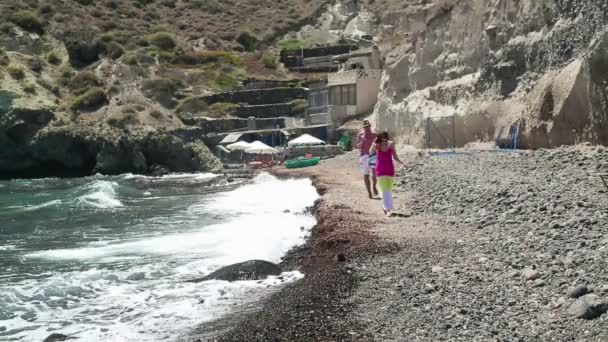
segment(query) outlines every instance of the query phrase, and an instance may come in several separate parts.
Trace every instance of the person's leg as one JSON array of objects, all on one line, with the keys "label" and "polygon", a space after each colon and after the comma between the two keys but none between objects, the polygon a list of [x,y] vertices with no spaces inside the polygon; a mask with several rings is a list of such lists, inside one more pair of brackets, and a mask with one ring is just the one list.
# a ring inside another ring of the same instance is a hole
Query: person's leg
[{"label": "person's leg", "polygon": [[373,198],[370,184],[370,176],[368,175],[364,175],[363,178],[364,182],[369,198]]},{"label": "person's leg", "polygon": [[363,179],[365,187],[367,191],[369,198],[373,198],[371,190],[370,181],[369,156],[365,155],[361,156],[359,161],[360,163],[361,171],[363,175]]},{"label": "person's leg", "polygon": [[372,185],[373,195],[376,196],[378,195],[377,182],[377,177],[375,173],[375,169],[371,169],[372,183]]},{"label": "person's leg", "polygon": [[383,207],[384,209],[386,214],[390,216],[392,213],[393,208],[393,204],[392,191],[383,191],[382,195]]},{"label": "person's leg", "polygon": [[378,177],[378,183],[380,190],[382,194],[382,206],[385,213],[390,216],[393,208],[392,190],[393,186],[393,181],[392,177],[386,176]]}]

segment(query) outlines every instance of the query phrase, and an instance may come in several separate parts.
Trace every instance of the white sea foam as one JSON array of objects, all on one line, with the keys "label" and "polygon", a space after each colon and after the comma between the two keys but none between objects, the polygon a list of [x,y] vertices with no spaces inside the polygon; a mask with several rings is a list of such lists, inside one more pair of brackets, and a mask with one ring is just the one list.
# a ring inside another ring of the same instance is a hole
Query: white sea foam
[{"label": "white sea foam", "polygon": [[275,177],[266,173],[262,173],[254,178],[253,183],[236,189],[236,190],[218,195],[216,201],[205,205],[212,210],[229,213],[236,213],[257,215],[262,214],[274,214],[281,213],[287,210],[291,212],[296,212],[303,211],[307,206],[311,206],[318,197],[318,194],[309,179],[293,179],[281,181],[277,181]]},{"label": "white sea foam", "polygon": [[60,200],[53,200],[37,205],[27,206],[23,207],[23,210],[26,211],[35,211],[44,208],[53,206],[57,206],[62,204],[62,201]]},{"label": "white sea foam", "polygon": [[197,180],[208,179],[214,178],[219,176],[218,174],[210,173],[174,173],[166,175],[160,176],[153,176],[137,175],[129,173],[124,175],[120,178],[125,179],[183,179],[193,179]]},{"label": "white sea foam", "polygon": [[62,204],[64,202],[61,200],[53,200],[37,205],[30,205],[12,206],[4,207],[7,209],[12,209],[17,212],[29,212],[53,206],[58,206]]},{"label": "white sea foam", "polygon": [[15,245],[0,245],[0,251],[7,251],[16,249],[17,246]]},{"label": "white sea foam", "polygon": [[[233,309],[235,304],[252,300],[269,286],[274,286],[302,278],[300,272],[285,272],[279,277],[273,276],[261,281],[242,281],[236,282],[214,281],[191,283],[184,281],[203,276],[226,265],[251,259],[260,259],[277,262],[288,249],[303,242],[315,222],[313,217],[299,214],[318,197],[309,180],[292,180],[280,181],[269,175],[260,175],[250,184],[229,192],[205,199],[203,203],[191,205],[185,212],[168,223],[167,231],[176,230],[184,232],[129,240],[109,240],[92,242],[82,247],[33,252],[23,255],[30,263],[42,258],[46,262],[62,262],[67,259],[72,263],[95,264],[95,269],[58,273],[48,278],[26,280],[12,286],[10,291],[0,290],[0,306],[9,306],[20,314],[1,322],[11,337],[25,341],[42,340],[55,330],[63,334],[73,335],[83,341],[170,341],[204,321],[215,319]],[[223,214],[229,218],[221,223],[205,226],[199,224],[201,218],[210,213]],[[25,321],[20,315],[34,311],[36,317],[34,322]],[[141,280],[128,280],[129,275],[143,271],[145,278]],[[116,189],[116,184],[96,184],[97,189]],[[107,266],[115,263],[122,265],[118,268]],[[64,302],[60,311],[56,309],[58,303]]]},{"label": "white sea foam", "polygon": [[102,180],[96,180],[82,187],[86,190],[86,194],[78,197],[77,202],[82,205],[103,209],[120,207],[123,206],[122,202],[117,197],[116,189],[120,186],[117,182]]}]

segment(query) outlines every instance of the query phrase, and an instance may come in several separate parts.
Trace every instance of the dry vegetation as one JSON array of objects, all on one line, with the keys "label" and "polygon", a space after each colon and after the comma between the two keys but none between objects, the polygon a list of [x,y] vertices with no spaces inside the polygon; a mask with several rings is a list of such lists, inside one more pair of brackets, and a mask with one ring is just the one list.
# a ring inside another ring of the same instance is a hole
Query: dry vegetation
[{"label": "dry vegetation", "polygon": [[186,43],[202,39],[209,49],[250,50],[266,46],[290,30],[313,19],[328,1],[324,0],[262,0],[258,1],[216,0],[90,0],[65,1],[61,0],[21,0],[19,1],[1,1],[0,6],[0,22],[10,22],[32,32],[43,33],[73,32],[90,31],[96,36],[104,35],[131,50],[143,42],[141,38],[163,32],[162,41],[166,42],[167,35],[177,37],[179,41]]},{"label": "dry vegetation", "polygon": [[[328,1],[324,0],[264,0],[258,1],[212,0],[18,0],[0,2],[0,79],[10,80],[29,96],[50,99],[57,105],[54,111],[66,113],[66,118],[96,120],[118,127],[154,119],[160,125],[173,114],[184,121],[184,115],[229,116],[231,106],[217,106],[210,108],[195,99],[210,92],[234,90],[245,78],[290,79],[279,63],[274,45],[284,34],[316,19]],[[25,45],[16,49],[12,43],[18,35],[18,29],[39,35],[45,47],[41,49]],[[147,103],[154,108],[163,109],[149,112],[133,111],[127,108],[129,95]],[[18,58],[12,57],[11,53],[18,53]]]}]

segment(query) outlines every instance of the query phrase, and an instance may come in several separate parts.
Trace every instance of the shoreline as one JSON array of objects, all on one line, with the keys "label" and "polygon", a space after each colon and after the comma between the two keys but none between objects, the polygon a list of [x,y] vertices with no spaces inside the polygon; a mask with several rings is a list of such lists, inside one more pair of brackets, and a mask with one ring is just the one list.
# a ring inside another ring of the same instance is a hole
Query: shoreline
[{"label": "shoreline", "polygon": [[[342,192],[359,178],[342,178],[339,173],[329,170],[340,170],[335,166],[353,162],[347,157],[342,156],[327,161],[315,167],[291,170],[274,167],[269,173],[279,178],[310,178],[320,197],[315,203],[313,209],[317,222],[305,244],[290,249],[280,262],[282,268],[289,271],[298,270],[306,275],[303,279],[286,285],[270,293],[251,305],[218,320],[200,325],[200,336],[189,336],[187,341],[286,341],[307,340],[328,341],[332,340],[371,339],[353,316],[354,303],[348,302],[359,283],[354,267],[370,249],[380,255],[383,251],[377,237],[371,230],[374,225],[366,213],[342,203]],[[350,172],[352,176],[359,175],[354,167]]]},{"label": "shoreline", "polygon": [[606,274],[608,243],[607,191],[595,172],[608,168],[608,154],[603,147],[576,146],[550,150],[528,151],[518,154],[479,153],[446,157],[434,157],[412,151],[400,153],[407,165],[396,176],[394,217],[386,218],[381,213],[380,202],[366,198],[354,156],[346,154],[305,169],[273,171],[279,177],[310,177],[321,196],[315,205],[318,221],[305,245],[295,248],[285,256],[282,265],[302,270],[303,279],[280,288],[247,309],[224,319],[224,329],[210,338],[194,338],[187,341],[491,341],[606,341],[608,334],[604,328],[608,320],[608,278]]}]

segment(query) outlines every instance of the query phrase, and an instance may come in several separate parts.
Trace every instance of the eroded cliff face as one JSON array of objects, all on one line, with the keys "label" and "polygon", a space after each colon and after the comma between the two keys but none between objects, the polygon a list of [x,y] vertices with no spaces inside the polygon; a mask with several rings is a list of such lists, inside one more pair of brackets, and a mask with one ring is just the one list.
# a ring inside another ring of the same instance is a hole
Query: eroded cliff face
[{"label": "eroded cliff face", "polygon": [[[587,142],[608,145],[608,92],[607,88],[608,72],[608,2],[601,0],[491,0],[377,1],[361,3],[359,7],[376,15],[375,39],[386,57],[382,86],[374,113],[377,127],[393,133],[400,142],[421,146],[426,145],[425,118],[456,115],[455,133],[457,144],[461,146],[467,142],[492,139],[497,128],[520,121],[522,128],[522,143],[524,147],[535,148]],[[450,119],[436,119],[435,125],[451,139]],[[445,145],[437,136],[431,136],[434,147]]]}]

